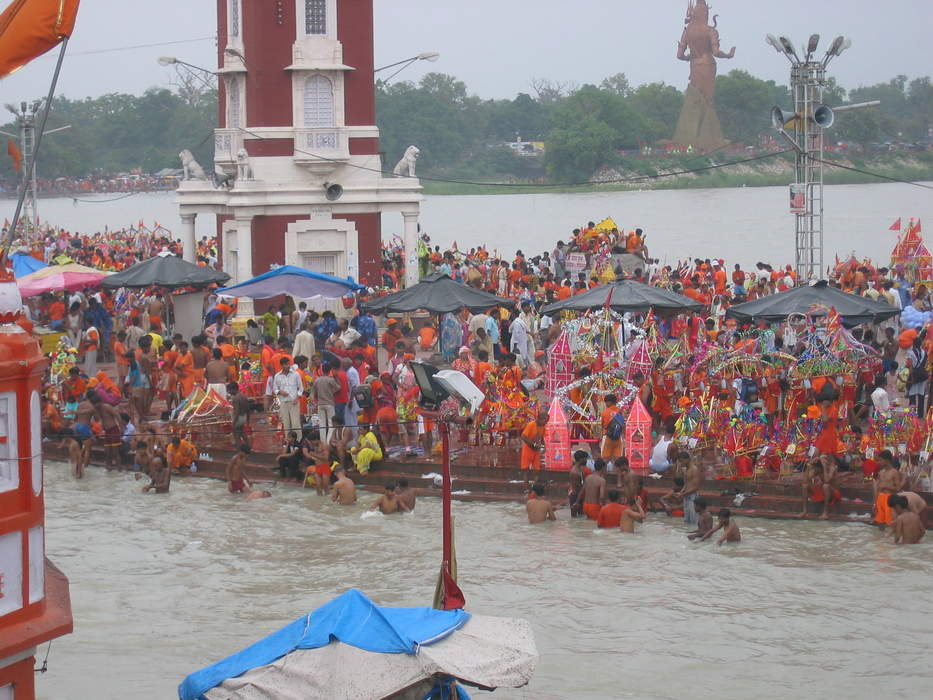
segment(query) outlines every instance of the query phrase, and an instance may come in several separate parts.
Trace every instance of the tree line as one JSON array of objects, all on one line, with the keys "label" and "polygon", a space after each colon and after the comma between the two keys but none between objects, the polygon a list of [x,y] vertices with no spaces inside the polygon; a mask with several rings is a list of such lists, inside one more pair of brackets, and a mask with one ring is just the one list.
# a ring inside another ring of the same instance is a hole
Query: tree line
[{"label": "tree line", "polygon": [[[464,82],[443,73],[429,73],[416,83],[407,81],[377,85],[377,117],[386,169],[390,169],[410,144],[420,147],[419,174],[444,178],[504,178],[569,182],[589,179],[598,168],[623,166],[627,153],[671,139],[683,102],[683,90],[657,81],[633,87],[621,72],[596,85],[567,85],[545,80],[533,80],[529,90],[509,99],[483,99],[470,93]],[[111,94],[80,100],[57,97],[48,128],[70,124],[72,128],[43,141],[40,178],[73,177],[179,167],[178,152],[187,147],[207,167],[211,161],[217,113],[217,91],[199,92],[153,88],[141,95]],[[928,142],[933,124],[933,86],[928,76],[909,80],[901,74],[887,82],[848,90],[830,81],[824,100],[831,105],[880,99],[881,107],[845,113],[827,133],[829,142]],[[717,77],[717,110],[725,138],[735,144],[755,146],[773,134],[768,113],[775,104],[789,110],[793,104],[788,88],[737,69]],[[519,140],[545,142],[544,157],[521,157],[503,144]],[[14,179],[10,158],[0,158],[0,175],[7,183]],[[2,130],[16,132],[16,124],[10,121]]]}]

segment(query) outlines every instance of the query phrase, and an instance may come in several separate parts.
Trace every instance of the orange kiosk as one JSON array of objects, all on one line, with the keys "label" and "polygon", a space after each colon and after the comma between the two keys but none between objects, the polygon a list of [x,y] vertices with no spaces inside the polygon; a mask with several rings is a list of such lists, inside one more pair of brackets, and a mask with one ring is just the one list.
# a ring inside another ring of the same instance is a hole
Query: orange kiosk
[{"label": "orange kiosk", "polygon": [[40,404],[41,377],[49,361],[40,351],[38,340],[20,326],[22,301],[12,276],[5,270],[0,270],[0,697],[4,700],[32,700],[35,696],[35,655],[38,645],[73,631],[68,579],[45,556],[45,532],[42,443]]}]

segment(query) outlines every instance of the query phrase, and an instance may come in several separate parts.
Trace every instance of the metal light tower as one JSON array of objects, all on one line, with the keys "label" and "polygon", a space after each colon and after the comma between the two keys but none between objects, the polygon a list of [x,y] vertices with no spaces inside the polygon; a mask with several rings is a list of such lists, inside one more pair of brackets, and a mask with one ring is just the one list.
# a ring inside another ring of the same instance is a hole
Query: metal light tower
[{"label": "metal light tower", "polygon": [[[18,108],[10,103],[5,106],[15,117],[17,124],[20,128],[20,134],[16,135],[4,131],[0,133],[14,139],[18,138],[23,164],[23,177],[20,186],[25,193],[23,203],[22,213],[19,220],[23,222],[23,238],[28,241],[37,238],[39,221],[37,211],[37,167],[33,167],[31,172],[26,172],[26,165],[32,161],[36,148],[36,135],[37,115],[43,104],[43,100],[35,100],[30,105],[25,102],[21,102]],[[69,129],[69,125],[60,128],[44,131],[45,135]]]},{"label": "metal light tower", "polygon": [[776,38],[767,34],[766,41],[791,62],[790,83],[794,101],[794,112],[787,112],[776,106],[771,113],[772,124],[791,144],[795,152],[795,183],[791,185],[790,197],[791,211],[795,216],[796,271],[798,280],[819,279],[823,276],[823,169],[824,129],[831,127],[837,112],[880,104],[876,101],[831,108],[823,104],[823,92],[826,85],[826,67],[833,57],[838,56],[851,45],[851,40],[841,36],[835,39],[821,60],[813,59],[820,37],[814,33],[803,48],[804,58],[800,58],[790,41],[785,37]]}]

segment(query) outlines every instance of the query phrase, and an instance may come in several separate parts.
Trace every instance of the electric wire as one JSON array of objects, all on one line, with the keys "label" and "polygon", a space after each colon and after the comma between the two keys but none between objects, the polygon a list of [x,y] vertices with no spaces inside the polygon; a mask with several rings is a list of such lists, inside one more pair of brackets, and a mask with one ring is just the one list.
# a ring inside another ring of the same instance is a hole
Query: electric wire
[{"label": "electric wire", "polygon": [[[375,168],[347,162],[294,147],[294,152],[332,163],[392,177],[408,178],[423,181],[486,187],[501,187],[538,189],[559,188],[639,182],[718,169],[766,159],[792,152],[792,149],[772,152],[728,162],[661,173],[603,180],[590,180],[566,183],[519,183],[483,182],[424,176],[415,177],[409,176],[397,176],[390,170]],[[258,140],[268,140],[273,137],[265,137],[240,126],[240,131]]]},{"label": "electric wire", "polygon": [[921,188],[933,190],[933,186],[918,182],[903,179],[866,170],[852,166],[844,165],[840,163],[818,158],[812,159],[825,165],[859,173],[865,175],[898,183],[910,185]]}]

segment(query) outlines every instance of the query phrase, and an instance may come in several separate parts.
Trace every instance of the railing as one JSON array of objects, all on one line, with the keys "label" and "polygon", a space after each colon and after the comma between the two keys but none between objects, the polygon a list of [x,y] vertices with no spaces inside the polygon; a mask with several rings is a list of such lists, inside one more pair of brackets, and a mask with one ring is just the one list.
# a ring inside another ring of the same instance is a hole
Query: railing
[{"label": "railing", "polygon": [[243,146],[243,139],[242,132],[238,129],[215,129],[214,134],[214,162],[220,164],[235,164],[237,161],[237,153]]}]

